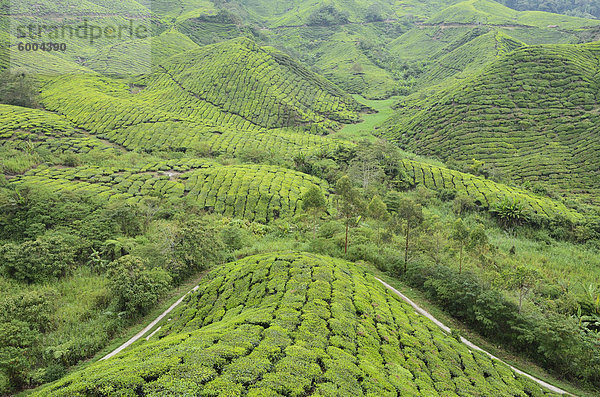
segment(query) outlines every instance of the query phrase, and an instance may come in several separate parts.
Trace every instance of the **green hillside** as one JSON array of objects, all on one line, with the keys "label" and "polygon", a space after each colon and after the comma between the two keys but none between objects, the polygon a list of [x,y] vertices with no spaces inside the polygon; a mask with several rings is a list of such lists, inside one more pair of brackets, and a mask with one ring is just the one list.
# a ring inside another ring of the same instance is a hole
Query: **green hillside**
[{"label": "green hillside", "polygon": [[497,61],[480,74],[476,75],[463,84],[438,93],[430,98],[404,102],[398,114],[390,119],[383,135],[395,140],[405,147],[423,154],[435,155],[445,160],[465,162],[475,159],[483,161],[509,180],[541,182],[572,192],[587,193],[597,192],[599,170],[597,160],[599,155],[598,114],[598,60],[600,56],[600,44],[575,46],[534,46],[522,48]]},{"label": "green hillside", "polygon": [[[158,65],[156,72],[133,84],[92,74],[60,77],[52,80],[42,88],[42,101],[46,108],[64,115],[77,126],[93,133],[105,133],[115,130],[133,128],[138,125],[169,122],[188,123],[239,129],[255,129],[289,127],[321,134],[339,127],[340,123],[355,123],[362,108],[354,99],[326,80],[308,70],[286,55],[273,49],[262,48],[245,38],[203,47],[177,55]],[[86,96],[80,97],[69,94],[86,90]]]},{"label": "green hillside", "polygon": [[[190,38],[178,32],[168,31],[157,36],[143,39],[125,41],[105,46],[99,49],[97,53],[85,61],[84,65],[90,69],[103,74],[127,74],[127,70],[150,71],[159,64],[163,62],[168,58],[179,53],[193,50],[198,48],[198,45],[193,42]],[[150,53],[146,57],[145,51]]]},{"label": "green hillside", "polygon": [[407,76],[414,81],[414,90],[450,83],[467,78],[476,73],[499,57],[525,44],[499,29],[484,26],[472,27],[459,26],[450,28],[443,28],[436,26],[414,29],[401,36],[391,43],[391,52],[407,70]]},{"label": "green hillside", "polygon": [[482,24],[505,25],[520,25],[534,27],[545,28],[556,24],[555,28],[566,29],[575,29],[585,27],[600,25],[600,21],[536,11],[516,11],[491,0],[468,0],[446,8],[426,21],[433,24],[439,23]]},{"label": "green hillside", "polygon": [[416,161],[403,160],[402,165],[414,186],[421,185],[430,189],[441,190],[448,190],[469,196],[474,200],[475,204],[485,209],[492,210],[500,203],[506,200],[513,202],[518,202],[526,208],[532,221],[542,222],[561,217],[577,222],[582,220],[582,216],[574,210],[567,208],[563,203],[531,192],[521,188],[517,188],[494,182],[488,179]]},{"label": "green hillside", "polygon": [[585,17],[588,18],[600,18],[600,6],[595,0],[582,0],[575,2],[567,0],[557,0],[552,2],[540,0],[501,0],[500,2],[516,10],[535,10],[551,12]]},{"label": "green hillside", "polygon": [[[585,0],[565,10],[562,0],[543,6],[539,0],[445,0],[218,0],[147,1],[69,0],[65,3],[27,0],[15,5],[12,23],[59,23],[68,29],[85,20],[104,25],[141,24],[149,35],[111,39],[109,33],[92,41],[78,37],[59,39],[69,50],[37,51],[16,42],[36,42],[43,38],[21,37],[0,17],[0,395],[73,396],[512,396],[529,397],[550,395],[538,384],[461,342],[461,334],[511,366],[580,397],[597,397],[600,384],[600,43],[600,23]],[[374,276],[384,279],[452,329],[448,335],[381,285]],[[100,359],[137,334],[141,338],[108,361]],[[199,283],[199,287],[165,318],[156,317]]]},{"label": "green hillside", "polygon": [[301,208],[301,195],[312,186],[316,185],[327,191],[327,183],[317,178],[294,171],[274,166],[256,165],[222,166],[209,161],[198,160],[160,162],[148,164],[135,169],[99,167],[81,167],[62,169],[40,167],[10,180],[12,184],[19,186],[38,186],[54,192],[75,192],[79,194],[92,194],[97,198],[109,201],[118,200],[134,203],[145,197],[160,196],[176,199],[185,197],[196,202],[202,208],[226,215],[264,222],[293,214]]},{"label": "green hillside", "polygon": [[146,396],[196,394],[207,396],[260,396],[273,395],[304,396],[309,395],[332,396],[344,395],[411,396],[424,395],[467,396],[488,393],[492,395],[541,396],[547,394],[531,381],[515,374],[507,367],[478,352],[473,352],[415,312],[410,306],[400,302],[371,276],[354,264],[322,256],[297,253],[274,253],[251,257],[214,269],[201,283],[198,293],[193,294],[154,338],[109,360],[102,361],[38,391],[35,395],[53,396],[94,395],[98,390],[115,395],[130,393]]},{"label": "green hillside", "polygon": [[33,150],[39,148],[55,153],[87,153],[94,150],[119,152],[116,148],[97,138],[76,129],[64,118],[52,113],[39,110],[7,105],[0,105],[0,144],[3,148],[24,149]]}]

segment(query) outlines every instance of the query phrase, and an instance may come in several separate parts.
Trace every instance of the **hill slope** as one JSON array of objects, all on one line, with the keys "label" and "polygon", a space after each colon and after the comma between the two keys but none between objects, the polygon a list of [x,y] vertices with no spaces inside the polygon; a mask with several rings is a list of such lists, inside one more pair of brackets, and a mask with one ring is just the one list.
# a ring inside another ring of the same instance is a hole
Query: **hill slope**
[{"label": "hill slope", "polygon": [[99,389],[111,394],[131,392],[144,396],[199,394],[203,396],[303,396],[372,395],[383,396],[410,395],[450,396],[491,395],[540,396],[545,394],[538,386],[478,352],[472,352],[423,317],[416,315],[411,307],[399,301],[359,267],[350,263],[316,255],[292,253],[276,253],[250,257],[214,270],[203,280],[197,293],[178,309],[171,322],[161,330],[158,338],[132,348],[111,359],[97,363],[40,390],[38,396],[94,395]]},{"label": "hill slope", "polygon": [[516,11],[503,5],[491,0],[467,0],[454,5],[447,8],[430,18],[427,22],[434,23],[488,24],[503,25],[514,25],[533,26],[542,28],[546,28],[550,25],[556,25],[556,28],[569,29],[575,29],[584,27],[600,25],[600,21],[545,12],[533,11]]},{"label": "hill slope", "polygon": [[440,92],[429,98],[404,102],[400,113],[388,120],[384,135],[417,152],[462,162],[478,159],[486,162],[508,178],[523,181],[543,181],[555,186],[573,191],[586,192],[597,188],[600,176],[600,136],[599,131],[600,43],[574,46],[535,46],[522,48],[497,61],[483,72],[463,84]]},{"label": "hill slope", "polygon": [[270,221],[281,216],[292,215],[301,208],[301,195],[315,184],[327,192],[328,186],[326,182],[318,178],[281,167],[264,165],[238,165],[224,166],[208,160],[196,159],[187,159],[148,163],[135,168],[125,168],[86,166],[69,168],[49,168],[43,166],[11,179],[11,183],[20,186],[42,186],[51,191],[62,192],[76,192],[93,195],[100,199],[109,201],[123,199],[129,202],[138,202],[145,197],[154,196],[167,197],[173,199],[185,197],[208,211],[213,211],[230,216],[264,222]]},{"label": "hill slope", "polygon": [[[310,71],[279,51],[260,47],[248,39],[241,38],[218,44],[206,46],[174,56],[158,66],[158,71],[137,82],[135,86],[127,85],[123,81],[92,74],[56,78],[42,89],[42,101],[46,108],[64,115],[77,126],[94,133],[107,133],[116,129],[126,130],[141,125],[149,126],[155,123],[195,124],[199,126],[221,126],[226,128],[259,130],[286,127],[321,133],[337,128],[340,124],[358,121],[358,113],[363,107],[351,97],[323,78]],[[72,95],[83,91],[86,95]]]}]

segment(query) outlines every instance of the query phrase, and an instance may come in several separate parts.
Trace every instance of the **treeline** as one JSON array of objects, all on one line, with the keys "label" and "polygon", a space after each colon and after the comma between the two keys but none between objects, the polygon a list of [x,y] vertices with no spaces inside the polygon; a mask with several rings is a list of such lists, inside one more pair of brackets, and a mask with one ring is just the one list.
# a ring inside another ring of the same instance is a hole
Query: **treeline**
[{"label": "treeline", "polygon": [[513,9],[522,11],[531,10],[550,12],[586,18],[600,18],[600,3],[595,0],[497,0],[501,3]]}]

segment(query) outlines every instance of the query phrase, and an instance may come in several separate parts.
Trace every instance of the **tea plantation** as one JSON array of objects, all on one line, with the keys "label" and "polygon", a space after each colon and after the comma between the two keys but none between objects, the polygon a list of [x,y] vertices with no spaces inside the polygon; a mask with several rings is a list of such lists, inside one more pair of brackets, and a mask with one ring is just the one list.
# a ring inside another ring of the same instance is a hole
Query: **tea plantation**
[{"label": "tea plantation", "polygon": [[266,130],[238,130],[219,127],[209,127],[189,122],[166,121],[143,125],[137,125],[113,130],[99,136],[131,150],[141,149],[147,152],[162,151],[193,152],[194,150],[208,154],[217,154],[228,153],[232,155],[237,155],[253,151],[266,151],[287,158],[291,158],[301,152],[308,153],[313,153],[325,150],[332,150],[339,145],[334,141],[318,135],[294,132],[286,129]]},{"label": "tea plantation", "polygon": [[423,100],[408,100],[401,105],[403,111],[389,121],[383,135],[395,140],[408,149],[442,158],[465,162],[474,159],[484,161],[509,179],[521,181],[541,181],[562,189],[585,194],[596,190],[600,175],[598,159],[600,155],[598,97],[600,44],[574,46],[531,46],[520,49],[498,60],[482,72],[461,85],[449,88]]},{"label": "tea plantation", "polygon": [[[75,128],[64,118],[49,112],[12,106],[0,105],[0,116],[4,122],[2,132],[2,147],[22,150],[45,149],[51,152],[76,154],[94,151],[117,154],[121,153],[120,145],[128,150],[191,152],[202,154],[243,156],[255,152],[286,159],[301,155],[330,154],[342,147],[352,148],[351,144],[316,135],[297,133],[283,129],[257,132],[200,127],[193,123],[159,122],[149,125],[139,125],[98,135],[105,140]],[[223,190],[224,186],[212,186],[209,181],[227,176],[237,178],[243,176],[236,171],[244,169],[243,179],[250,185],[266,187],[261,199],[253,198],[250,202],[250,208],[263,201],[272,202],[268,198],[271,191],[279,195],[279,186],[265,186],[264,175],[256,170],[266,168],[259,166],[220,167],[215,162],[191,159],[167,162],[160,166],[142,166],[137,170],[100,167],[63,169],[37,169],[15,179],[12,183],[30,183],[34,181],[58,190],[94,191],[105,197],[134,199],[152,194],[165,194],[170,197],[197,196],[200,205],[222,213],[264,221],[272,219],[282,205],[295,211],[298,197],[273,200],[270,210],[263,208],[258,215],[243,208],[246,204],[238,198],[235,205],[231,201],[233,196],[242,196],[242,192]],[[418,161],[404,159],[400,164],[407,173],[411,186],[421,185],[434,190],[445,189],[468,195],[483,209],[491,209],[504,199],[521,202],[534,217],[546,219],[562,216],[577,222],[582,218],[576,211],[568,209],[560,202],[483,178]],[[300,175],[320,187],[324,182],[306,175],[271,167],[274,173],[280,173],[281,177]],[[143,174],[146,181],[143,185],[131,186],[138,172],[162,171],[162,175]],[[189,171],[198,167],[210,169],[211,177],[202,171],[200,188],[191,188],[199,176]],[[122,173],[117,182],[116,177],[108,178],[111,172]],[[169,179],[168,182],[155,184],[157,178]],[[72,182],[77,182],[79,187],[70,186]],[[167,178],[169,172],[178,174]],[[224,170],[213,174],[214,169]],[[93,178],[101,174],[104,178]]]},{"label": "tea plantation", "polygon": [[55,153],[86,153],[96,150],[118,153],[119,151],[108,143],[74,128],[68,120],[52,113],[40,110],[0,104],[0,147],[30,150],[37,148],[42,148]]},{"label": "tea plantation", "polygon": [[428,188],[437,190],[446,189],[467,195],[475,200],[475,204],[483,208],[490,209],[504,200],[520,203],[526,207],[532,219],[546,220],[562,216],[575,222],[582,220],[582,216],[576,211],[568,208],[561,202],[545,197],[534,194],[527,190],[502,184],[483,178],[437,166],[410,160],[403,160],[402,165],[415,186],[420,184]]},{"label": "tea plantation", "polygon": [[[512,9],[491,0],[309,0],[229,0],[141,1],[69,0],[59,7],[56,2],[24,0],[15,9],[26,23],[61,19],[62,11],[110,24],[148,21],[150,37],[90,42],[72,37],[64,41],[70,51],[20,51],[6,18],[0,17],[0,393],[52,396],[549,396],[537,383],[459,342],[461,333],[515,367],[581,397],[598,396],[600,378],[600,41],[600,20],[586,18],[584,2],[572,9],[581,17]],[[109,360],[98,360],[134,334],[199,282],[199,288],[144,337]],[[453,329],[448,335],[376,281],[374,274],[384,277]],[[524,7],[526,1],[505,3],[522,10],[542,7]]]},{"label": "tea plantation", "polygon": [[[170,58],[157,66],[157,72],[145,76],[134,84],[93,74],[55,78],[42,91],[42,101],[46,108],[64,115],[76,125],[93,133],[104,133],[117,129],[168,121],[184,122],[191,121],[200,124],[246,130],[287,127],[320,134],[339,128],[340,123],[358,122],[358,112],[365,108],[331,83],[302,66],[288,56],[274,49],[262,48],[247,39],[241,38],[218,44],[202,47]],[[81,97],[70,93],[83,91],[87,94]]]},{"label": "tea plantation", "polygon": [[401,302],[359,266],[337,259],[311,254],[281,252],[249,257],[213,270],[200,284],[199,292],[194,293],[155,337],[111,359],[99,362],[40,390],[34,395],[47,396],[136,395],[147,396],[195,394],[205,396],[359,396],[363,395],[384,396],[475,396],[484,395],[539,396],[548,395],[539,386],[479,352],[473,352]]},{"label": "tea plantation", "polygon": [[196,160],[176,161],[172,160],[150,164],[134,169],[99,167],[49,168],[39,167],[11,180],[12,185],[45,187],[52,191],[64,191],[91,194],[108,201],[124,199],[130,202],[138,202],[142,197],[159,196],[170,198],[179,198],[186,197],[196,202],[201,208],[223,214],[263,222],[275,219],[281,216],[293,215],[300,207],[300,196],[312,186],[317,185],[327,193],[327,183],[315,177],[280,167],[264,165],[249,165],[223,166],[206,160]]}]

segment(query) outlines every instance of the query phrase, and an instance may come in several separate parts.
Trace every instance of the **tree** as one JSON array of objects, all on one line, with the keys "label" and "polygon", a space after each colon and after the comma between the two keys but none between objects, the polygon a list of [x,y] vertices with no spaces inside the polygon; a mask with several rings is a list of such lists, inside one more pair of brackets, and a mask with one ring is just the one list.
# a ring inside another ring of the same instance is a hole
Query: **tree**
[{"label": "tree", "polygon": [[452,231],[450,237],[453,240],[458,243],[459,249],[459,274],[463,273],[462,272],[463,262],[463,254],[465,246],[469,243],[470,231],[465,225],[460,217],[458,220],[456,220],[452,226]]},{"label": "tree", "polygon": [[486,260],[485,256],[489,248],[489,240],[487,235],[483,224],[479,224],[470,231],[468,246],[468,249],[478,254],[481,261]]},{"label": "tree", "polygon": [[327,211],[327,201],[321,189],[314,185],[313,185],[303,194],[301,198],[302,202],[302,207],[303,211],[313,216],[313,233],[316,238],[317,223],[319,215]]},{"label": "tree", "polygon": [[358,147],[352,160],[350,160],[348,170],[348,175],[355,181],[361,185],[363,189],[366,189],[374,183],[379,183],[384,177],[384,172],[377,155],[377,149],[372,145],[365,142]]},{"label": "tree", "polygon": [[[375,195],[372,199],[367,207],[367,212],[369,216],[373,219],[379,222],[385,222],[389,217],[389,213],[387,210],[387,206],[380,196]],[[378,228],[377,239],[380,243],[381,228],[378,224]]]},{"label": "tree", "polygon": [[38,105],[36,97],[38,92],[35,81],[23,71],[13,71],[7,70],[0,74],[0,103],[11,105],[33,108],[37,107]]},{"label": "tree", "polygon": [[472,211],[477,208],[475,201],[472,197],[462,193],[460,193],[453,199],[453,209],[455,213],[459,216],[463,216],[467,212]]},{"label": "tree", "polygon": [[393,215],[392,218],[392,225],[401,225],[403,228],[405,240],[404,255],[404,272],[407,271],[411,232],[415,228],[423,222],[424,218],[421,205],[417,204],[412,199],[400,196],[398,192],[391,192],[386,198],[386,203]]},{"label": "tree", "polygon": [[73,236],[65,234],[53,232],[48,233],[33,240],[26,241],[20,244],[14,243],[8,243],[0,248],[0,264],[3,265],[4,273],[8,276],[17,280],[32,283],[60,277],[65,275],[74,267],[75,262],[77,239]]},{"label": "tree", "polygon": [[344,220],[345,228],[345,247],[344,251],[347,255],[348,247],[348,239],[349,229],[352,224],[357,223],[360,219],[359,215],[363,209],[364,205],[360,196],[360,192],[355,188],[354,188],[350,179],[348,176],[342,176],[336,184],[336,192],[340,198],[339,203],[339,213]]},{"label": "tree", "polygon": [[331,26],[345,24],[349,22],[349,15],[347,11],[341,11],[337,9],[334,5],[324,5],[308,16],[307,25],[312,26]]},{"label": "tree", "polygon": [[198,218],[184,221],[179,228],[174,249],[174,253],[176,260],[184,265],[184,272],[204,269],[211,265],[223,262],[226,249],[221,237],[220,230],[213,225],[208,219],[202,218]]},{"label": "tree", "polygon": [[24,386],[29,378],[29,373],[33,364],[31,355],[31,351],[38,338],[39,333],[31,329],[28,323],[17,320],[11,320],[7,322],[0,322],[0,367],[7,376],[11,387],[15,389]]},{"label": "tree", "polygon": [[522,304],[523,300],[530,291],[537,283],[540,277],[537,271],[534,270],[522,265],[518,265],[518,266],[508,273],[506,279],[510,288],[514,288],[518,290],[519,294],[519,314],[522,309]]},{"label": "tree", "polygon": [[130,255],[126,255],[111,263],[108,273],[108,278],[110,281],[110,287],[115,297],[117,308],[126,312],[128,316],[132,316],[145,313],[156,303],[159,298],[167,292],[171,282],[171,277],[165,269],[158,268],[148,269],[140,258]]},{"label": "tree", "polygon": [[448,244],[448,238],[443,223],[440,221],[438,216],[433,216],[423,223],[424,232],[419,241],[419,246],[423,249],[424,253],[432,259],[436,265],[440,265],[444,259]]}]

